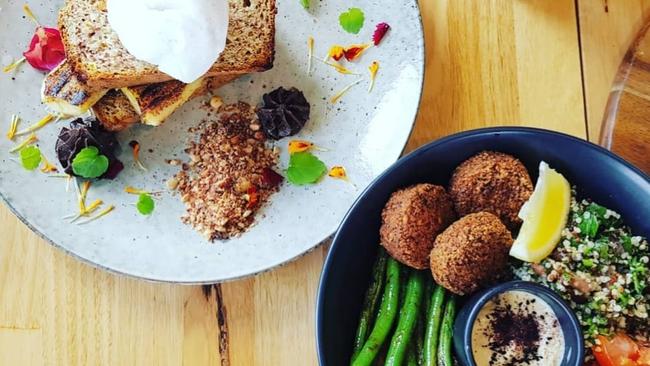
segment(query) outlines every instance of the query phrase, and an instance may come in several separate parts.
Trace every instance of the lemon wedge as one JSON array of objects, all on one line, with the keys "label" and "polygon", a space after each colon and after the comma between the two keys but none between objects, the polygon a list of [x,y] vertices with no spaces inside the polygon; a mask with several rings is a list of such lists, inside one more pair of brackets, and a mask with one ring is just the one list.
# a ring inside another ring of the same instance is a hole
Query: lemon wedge
[{"label": "lemon wedge", "polygon": [[548,164],[542,161],[539,167],[539,177],[536,183],[533,193],[530,198],[522,207],[518,215],[523,221],[520,231],[511,248],[510,255],[523,261],[537,263],[547,257],[555,248],[560,240],[562,231],[566,225],[570,209],[571,195],[570,183],[558,172],[550,168]]}]

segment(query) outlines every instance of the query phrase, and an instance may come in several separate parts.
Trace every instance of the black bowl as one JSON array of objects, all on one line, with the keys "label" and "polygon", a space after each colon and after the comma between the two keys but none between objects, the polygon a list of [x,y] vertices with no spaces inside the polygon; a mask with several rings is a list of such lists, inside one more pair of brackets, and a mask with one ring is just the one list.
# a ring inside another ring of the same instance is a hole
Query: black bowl
[{"label": "black bowl", "polygon": [[528,169],[532,178],[536,180],[539,162],[543,160],[566,177],[572,185],[576,185],[579,196],[591,198],[596,202],[620,213],[636,235],[650,236],[650,178],[620,158],[600,147],[580,139],[559,133],[537,129],[509,127],[475,130],[450,136],[431,143],[401,159],[378,178],[363,193],[346,216],[335,237],[322,272],[317,303],[317,345],[320,364],[330,366],[348,364],[364,294],[370,278],[372,264],[378,249],[381,212],[391,193],[399,189],[413,184],[427,182],[446,186],[455,167],[471,156],[483,150],[494,150],[510,154],[520,159]]}]

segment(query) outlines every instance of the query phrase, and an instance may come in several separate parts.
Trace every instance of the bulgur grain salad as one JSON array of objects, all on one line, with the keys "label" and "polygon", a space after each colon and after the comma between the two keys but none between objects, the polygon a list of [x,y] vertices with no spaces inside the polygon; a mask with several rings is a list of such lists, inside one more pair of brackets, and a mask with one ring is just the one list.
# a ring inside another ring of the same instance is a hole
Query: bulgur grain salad
[{"label": "bulgur grain salad", "polygon": [[624,333],[642,342],[647,342],[650,338],[650,323],[648,316],[650,309],[649,259],[650,251],[646,238],[633,235],[618,213],[585,199],[579,201],[573,198],[569,220],[562,234],[562,239],[552,254],[538,264],[525,263],[520,267],[515,269],[515,273],[520,279],[538,282],[551,288],[563,296],[574,310],[582,325],[587,347],[595,346],[599,335],[613,336],[618,333]]}]

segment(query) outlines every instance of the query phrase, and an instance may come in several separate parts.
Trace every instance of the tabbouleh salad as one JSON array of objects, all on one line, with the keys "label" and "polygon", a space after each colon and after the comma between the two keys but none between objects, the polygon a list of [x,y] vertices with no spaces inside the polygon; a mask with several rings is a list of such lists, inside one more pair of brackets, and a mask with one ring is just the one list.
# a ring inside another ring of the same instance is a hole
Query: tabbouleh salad
[{"label": "tabbouleh salad", "polygon": [[639,236],[633,236],[630,229],[624,225],[619,214],[588,200],[578,201],[573,197],[569,220],[563,232],[561,241],[552,254],[538,264],[525,263],[514,271],[521,280],[530,280],[549,286],[565,298],[573,309],[583,328],[587,348],[596,344],[597,335],[612,335],[618,332],[623,332],[642,342],[648,342],[650,335],[650,323],[648,319],[650,308],[649,260],[650,250],[646,239]]}]

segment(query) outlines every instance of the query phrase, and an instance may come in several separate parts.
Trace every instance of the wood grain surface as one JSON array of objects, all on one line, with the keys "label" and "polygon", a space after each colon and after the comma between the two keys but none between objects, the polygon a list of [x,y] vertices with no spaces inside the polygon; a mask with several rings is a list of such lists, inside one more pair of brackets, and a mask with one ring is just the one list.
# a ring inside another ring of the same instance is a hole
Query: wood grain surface
[{"label": "wood grain surface", "polygon": [[[317,365],[314,336],[314,308],[317,283],[325,252],[325,246],[284,267],[248,280],[207,287],[191,287],[148,283],[112,275],[77,262],[33,234],[2,206],[0,210],[0,365]],[[408,148],[412,149],[438,137],[465,130],[493,125],[524,125],[548,128],[584,137],[598,129],[610,85],[628,41],[627,36],[634,33],[635,21],[625,21],[632,15],[639,16],[649,6],[642,1],[564,0],[495,0],[491,1],[447,0],[421,0],[427,47],[426,83],[420,116]],[[599,41],[609,46],[598,49]]]}]

